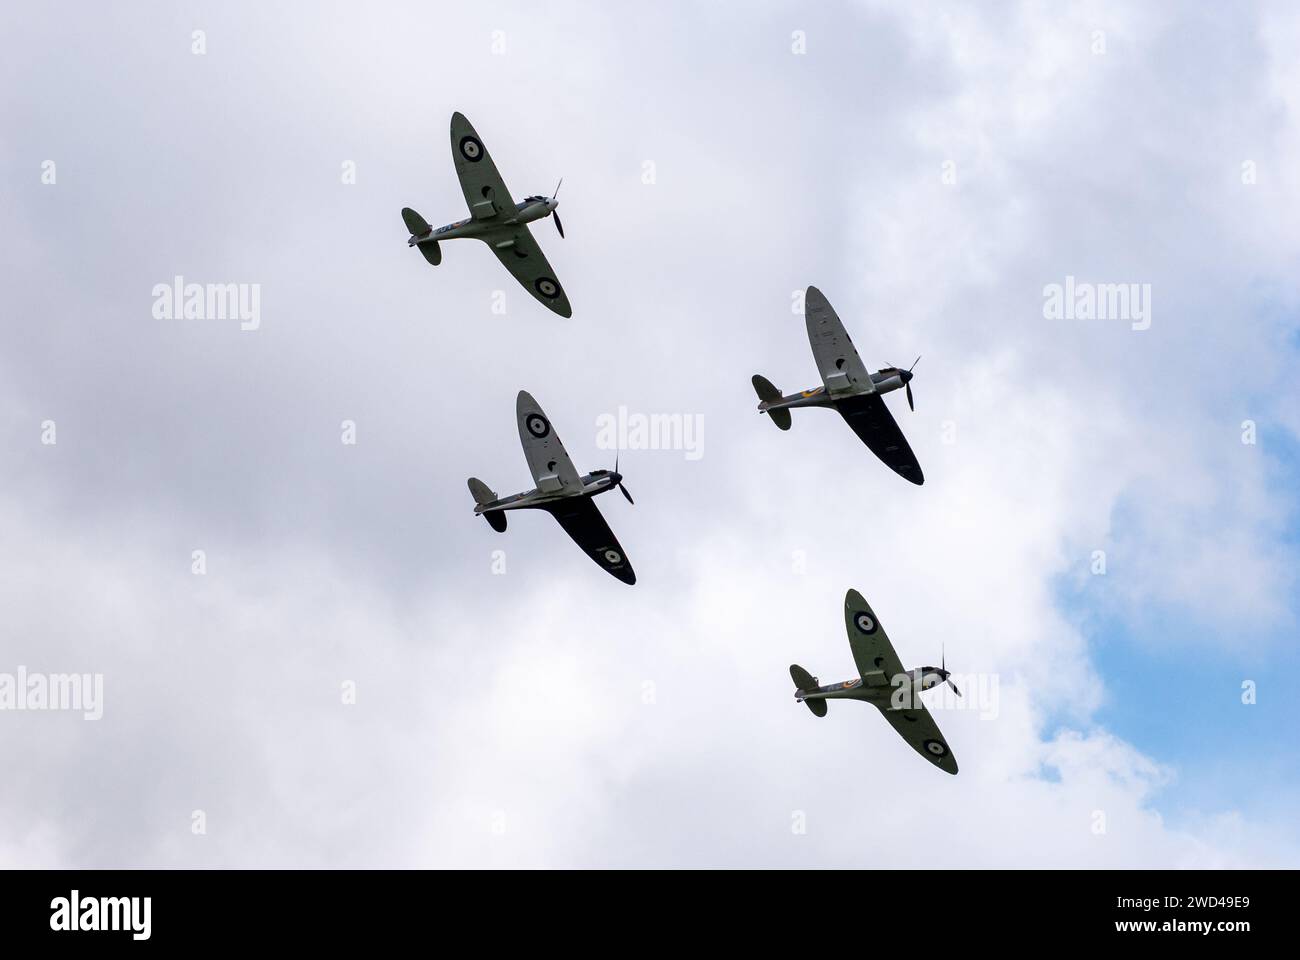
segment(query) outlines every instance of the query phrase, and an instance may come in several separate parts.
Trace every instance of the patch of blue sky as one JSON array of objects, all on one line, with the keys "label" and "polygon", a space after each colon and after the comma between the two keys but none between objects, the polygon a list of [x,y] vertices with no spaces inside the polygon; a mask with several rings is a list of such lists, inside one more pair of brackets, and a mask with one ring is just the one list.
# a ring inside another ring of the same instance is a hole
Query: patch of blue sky
[{"label": "patch of blue sky", "polygon": [[[1109,588],[1110,577],[1066,576],[1057,581],[1058,607],[1087,637],[1091,661],[1104,686],[1104,699],[1094,721],[1175,773],[1159,794],[1158,808],[1176,821],[1179,810],[1208,813],[1232,810],[1267,815],[1293,805],[1300,796],[1300,753],[1294,745],[1300,727],[1300,632],[1300,596],[1286,597],[1287,615],[1255,631],[1248,644],[1239,637],[1200,637],[1186,643],[1182,636],[1206,631],[1202,616],[1173,603],[1154,601],[1135,609],[1132,603],[1116,602]],[[1269,488],[1293,504],[1300,493],[1300,442],[1285,430],[1261,423],[1258,434],[1261,451],[1268,459]],[[1294,571],[1300,564],[1300,515],[1292,508],[1285,526],[1268,533]],[[1112,518],[1116,529],[1131,529],[1142,521],[1133,502],[1121,499]],[[1048,727],[1068,725],[1064,717],[1051,716]],[[1253,686],[1254,703],[1245,702],[1249,684]]]}]

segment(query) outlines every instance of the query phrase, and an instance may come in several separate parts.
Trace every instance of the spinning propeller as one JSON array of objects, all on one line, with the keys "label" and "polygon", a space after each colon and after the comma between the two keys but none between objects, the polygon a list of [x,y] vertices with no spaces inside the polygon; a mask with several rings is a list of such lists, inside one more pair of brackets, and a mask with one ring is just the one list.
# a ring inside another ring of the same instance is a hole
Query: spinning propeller
[{"label": "spinning propeller", "polygon": [[616,452],[616,462],[614,470],[614,475],[617,479],[617,487],[630,504],[634,505],[634,500],[622,482],[622,476],[618,469],[618,464],[619,456]]},{"label": "spinning propeller", "polygon": [[[564,233],[561,221],[556,210],[552,209],[551,214],[554,220],[561,238],[564,238]],[[551,198],[554,201],[558,194],[563,178],[561,177]]]},{"label": "spinning propeller", "polygon": [[913,377],[912,371],[922,357],[918,356],[911,367],[904,371],[900,371],[900,375],[904,383],[907,401],[911,410],[915,411],[913,395],[910,383]]},{"label": "spinning propeller", "polygon": [[951,680],[950,675],[946,670],[945,655],[943,648],[941,646],[941,665],[940,672],[944,682],[948,683],[959,697],[962,696],[961,692],[953,681]]}]

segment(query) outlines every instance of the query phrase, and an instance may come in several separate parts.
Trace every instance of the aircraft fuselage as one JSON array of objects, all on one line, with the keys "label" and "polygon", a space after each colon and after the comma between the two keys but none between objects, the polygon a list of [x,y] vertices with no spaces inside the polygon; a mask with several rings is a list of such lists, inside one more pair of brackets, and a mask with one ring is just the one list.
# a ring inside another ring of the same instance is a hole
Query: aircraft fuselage
[{"label": "aircraft fuselage", "polygon": [[610,471],[596,470],[580,478],[582,485],[582,491],[549,493],[536,489],[512,495],[489,503],[476,505],[475,513],[481,513],[488,510],[510,510],[539,508],[556,501],[572,497],[593,497],[613,489],[622,481],[621,475]]},{"label": "aircraft fuselage", "polygon": [[[849,699],[865,701],[880,706],[889,707],[900,689],[910,692],[912,696],[943,683],[943,673],[941,669],[927,666],[915,669],[895,677],[893,684],[867,685],[861,677],[835,684],[820,686],[812,690],[796,690],[794,696],[797,701],[813,699]],[[906,691],[900,696],[908,696]]]},{"label": "aircraft fuselage", "polygon": [[497,239],[507,239],[512,226],[533,222],[544,218],[552,213],[558,204],[554,197],[528,200],[517,203],[515,215],[507,219],[502,215],[483,220],[468,218],[435,228],[428,234],[418,238],[413,237],[408,241],[409,245],[461,238],[479,239],[490,243]]},{"label": "aircraft fuselage", "polygon": [[769,411],[775,409],[792,409],[802,407],[833,407],[837,401],[873,393],[882,394],[903,388],[911,377],[910,372],[894,368],[886,368],[870,375],[875,391],[849,391],[830,393],[824,385],[762,404],[761,409]]}]

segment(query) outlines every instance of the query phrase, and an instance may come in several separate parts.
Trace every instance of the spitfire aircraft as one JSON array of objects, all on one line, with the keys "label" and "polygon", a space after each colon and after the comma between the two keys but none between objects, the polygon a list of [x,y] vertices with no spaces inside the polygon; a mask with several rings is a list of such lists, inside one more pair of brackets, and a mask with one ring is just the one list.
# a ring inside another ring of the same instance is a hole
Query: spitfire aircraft
[{"label": "spitfire aircraft", "polygon": [[524,453],[537,489],[501,498],[478,478],[469,478],[468,487],[476,502],[474,514],[484,516],[495,531],[504,532],[507,527],[506,511],[525,509],[540,509],[551,513],[573,540],[600,566],[616,578],[630,585],[636,582],[635,574],[622,549],[593,501],[594,497],[617,487],[630,504],[634,502],[623,484],[616,462],[614,470],[598,469],[580,477],[547,417],[529,393],[520,390],[517,399],[517,422]]},{"label": "spitfire aircraft", "polygon": [[865,701],[877,707],[895,730],[918,752],[944,771],[955,775],[958,771],[957,763],[932,717],[919,697],[920,692],[947,682],[960,697],[960,692],[943,665],[938,668],[928,666],[908,671],[904,669],[883,628],[864,598],[853,588],[845,596],[845,622],[852,654],[860,675],[854,679],[827,686],[819,686],[819,681],[799,665],[791,665],[790,673],[796,687],[794,699],[805,703],[816,716],[825,717],[830,699],[847,699]]},{"label": "spitfire aircraft", "polygon": [[562,239],[564,234],[557,212],[559,183],[553,196],[533,195],[518,203],[514,202],[484,145],[467,119],[457,111],[452,117],[450,128],[452,153],[456,171],[470,212],[470,217],[435,229],[411,208],[403,208],[402,215],[409,233],[408,246],[417,247],[428,262],[436,267],[441,261],[440,241],[461,238],[472,238],[484,241],[513,276],[542,304],[563,317],[571,317],[572,311],[567,296],[527,226],[531,222],[552,216]]},{"label": "spitfire aircraft", "polygon": [[858,436],[878,458],[897,473],[914,484],[921,485],[924,479],[919,463],[883,400],[883,394],[903,387],[910,408],[915,409],[911,387],[912,369],[886,367],[872,374],[867,371],[839,318],[820,290],[811,285],[806,291],[805,308],[808,337],[824,385],[786,396],[762,375],[753,375],[752,382],[760,400],[758,411],[767,414],[780,429],[789,430],[792,424],[790,409],[802,407],[831,407],[837,410]]}]

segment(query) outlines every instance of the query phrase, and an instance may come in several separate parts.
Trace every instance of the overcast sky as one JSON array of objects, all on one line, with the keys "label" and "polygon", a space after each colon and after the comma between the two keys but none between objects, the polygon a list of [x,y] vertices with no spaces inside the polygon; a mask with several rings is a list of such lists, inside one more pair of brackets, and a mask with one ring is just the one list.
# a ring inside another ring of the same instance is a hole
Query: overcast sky
[{"label": "overcast sky", "polygon": [[[0,711],[0,866],[1300,866],[1295,699],[1299,465],[1300,21],[1288,5],[574,4],[155,3],[9,5],[0,10],[0,150],[4,350],[0,351],[0,671],[102,674],[102,720],[71,711]],[[598,570],[545,514],[515,513],[504,536],[473,515],[468,475],[505,494],[531,487],[513,416],[520,388],[538,398],[581,472],[613,465],[596,429],[601,415],[681,414],[702,425],[699,449],[624,450],[620,465],[636,502],[597,500],[639,575],[631,589]],[[914,488],[876,461],[832,412],[798,410],[787,434],[757,414],[749,377],[759,371],[788,393],[819,382],[794,297],[812,283],[836,306],[869,369],[914,360],[916,411],[888,398],[927,476]],[[473,121],[515,197],[551,192],[561,175],[565,240],[545,221],[532,229],[574,304],[570,321],[542,309],[478,242],[447,242],[437,269],[405,246],[404,205],[438,225],[466,216],[447,141],[453,110]],[[855,675],[840,608],[849,586],[868,597],[907,667],[947,662],[980,710],[926,694],[962,771],[950,778],[914,754],[869,705],[834,702],[823,720],[792,700],[791,662],[832,683]],[[259,286],[259,323],[157,316],[153,290],[174,279]],[[1045,288],[1068,280],[1149,288],[1149,322],[1045,316]]]}]

